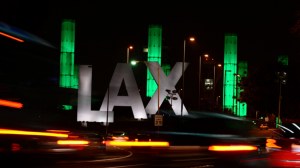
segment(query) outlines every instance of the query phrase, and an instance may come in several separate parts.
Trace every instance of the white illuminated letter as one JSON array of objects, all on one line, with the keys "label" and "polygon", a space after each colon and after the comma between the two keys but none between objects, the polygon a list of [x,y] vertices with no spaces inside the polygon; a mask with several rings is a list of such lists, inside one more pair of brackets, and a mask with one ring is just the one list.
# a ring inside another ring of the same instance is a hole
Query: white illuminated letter
[{"label": "white illuminated letter", "polygon": [[[156,82],[159,86],[159,92],[157,90],[146,107],[146,112],[149,114],[154,114],[157,112],[158,108],[158,96],[159,98],[159,106],[160,106],[165,98],[168,94],[166,91],[166,89],[172,90],[176,90],[175,86],[176,84],[179,80],[182,75],[182,63],[176,63],[172,70],[171,71],[168,77],[166,77],[166,76],[157,62],[147,62],[147,65],[150,70],[151,73]],[[178,98],[177,100],[172,102],[172,108],[174,111],[176,115],[181,115],[181,100],[177,92],[174,96]],[[183,115],[187,115],[188,113],[183,103],[183,108],[182,113]],[[189,64],[185,62],[185,70]],[[158,72],[159,74],[159,80],[158,77]]]},{"label": "white illuminated letter", "polygon": [[[107,107],[107,102],[108,96],[109,98],[109,103],[108,107],[109,111],[112,111],[114,106],[131,106],[133,112],[134,118],[139,119],[146,119],[147,117],[145,109],[142,101],[136,81],[132,70],[130,64],[124,63],[118,63],[116,67],[110,83],[108,92],[106,94],[101,106],[100,110],[101,112],[106,111]],[[129,96],[119,96],[118,93],[121,87],[123,79],[128,95]],[[108,95],[109,92],[109,96]]]},{"label": "white illuminated letter", "polygon": [[105,112],[100,113],[99,111],[92,111],[91,108],[91,98],[92,78],[92,67],[88,65],[81,65],[79,69],[79,79],[78,98],[77,117],[77,121],[81,121],[100,122],[106,122],[106,114],[108,114],[108,122],[113,122],[113,114],[112,112],[106,113],[108,112],[103,113]]}]

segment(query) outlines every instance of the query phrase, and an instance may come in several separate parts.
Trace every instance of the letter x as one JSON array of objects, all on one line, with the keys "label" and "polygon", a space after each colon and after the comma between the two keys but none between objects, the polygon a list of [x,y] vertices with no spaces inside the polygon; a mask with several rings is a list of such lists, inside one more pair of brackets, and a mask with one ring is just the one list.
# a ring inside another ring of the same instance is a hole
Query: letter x
[{"label": "letter x", "polygon": [[[150,71],[158,86],[159,90],[157,89],[149,102],[146,107],[146,112],[149,114],[155,114],[158,110],[158,108],[162,103],[165,98],[168,94],[166,90],[167,89],[172,90],[176,90],[175,86],[181,77],[182,75],[182,62],[179,62],[175,64],[168,77],[165,75],[158,63],[159,62],[146,62],[146,64]],[[178,98],[176,101],[172,101],[172,108],[174,111],[176,115],[181,115],[181,99],[177,93],[174,96]],[[182,115],[186,115],[188,114],[184,105],[183,103]],[[184,68],[185,66],[184,72],[188,64],[186,62]]]}]

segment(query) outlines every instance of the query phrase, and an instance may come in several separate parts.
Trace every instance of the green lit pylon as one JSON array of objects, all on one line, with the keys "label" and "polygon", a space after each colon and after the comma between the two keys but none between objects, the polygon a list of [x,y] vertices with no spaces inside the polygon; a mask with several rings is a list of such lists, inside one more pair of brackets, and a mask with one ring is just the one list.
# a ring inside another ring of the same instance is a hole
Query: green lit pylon
[{"label": "green lit pylon", "polygon": [[224,61],[223,82],[223,111],[229,111],[233,113],[233,114],[237,114],[236,107],[236,86],[237,76],[236,78],[237,72],[237,36],[234,34],[226,34],[225,36],[224,57]]},{"label": "green lit pylon", "polygon": [[60,66],[60,76],[59,87],[79,89],[78,88],[78,72],[74,62],[75,48],[75,20],[66,19],[62,22],[61,43]]},{"label": "green lit pylon", "polygon": [[[151,62],[158,62],[161,66],[161,59],[162,41],[162,27],[159,25],[151,25],[149,26],[148,35],[148,61]],[[155,80],[154,80],[152,75],[148,69],[147,71],[147,87],[146,96],[148,97],[152,97],[158,87]]]}]

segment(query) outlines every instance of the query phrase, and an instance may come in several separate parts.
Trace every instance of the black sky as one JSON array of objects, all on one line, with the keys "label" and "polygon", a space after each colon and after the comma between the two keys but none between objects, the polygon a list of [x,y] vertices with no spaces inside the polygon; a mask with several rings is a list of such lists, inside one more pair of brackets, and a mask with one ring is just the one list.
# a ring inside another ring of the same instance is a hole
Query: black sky
[{"label": "black sky", "polygon": [[[272,76],[269,67],[276,63],[278,55],[288,55],[291,72],[291,90],[295,90],[294,94],[300,94],[298,75],[299,70],[297,66],[300,62],[299,55],[299,39],[290,31],[297,21],[297,11],[299,7],[297,0],[243,1],[188,1],[136,1],[112,1],[108,2],[80,0],[74,1],[53,1],[49,0],[43,1],[32,1],[12,0],[3,2],[0,8],[0,20],[39,36],[47,40],[57,47],[57,50],[51,50],[41,47],[37,57],[37,54],[31,57],[58,65],[59,61],[60,37],[61,23],[63,19],[74,19],[76,23],[76,53],[75,60],[77,64],[92,64],[96,75],[104,79],[96,83],[98,89],[106,87],[117,62],[126,62],[126,46],[131,45],[136,46],[131,56],[140,59],[146,59],[142,48],[147,47],[148,25],[153,24],[161,24],[163,29],[163,46],[167,51],[168,61],[172,63],[182,61],[183,39],[191,35],[195,36],[197,40],[196,47],[187,48],[187,61],[195,62],[200,54],[208,53],[222,63],[224,54],[224,33],[236,33],[238,37],[238,59],[249,61],[249,71],[256,75]],[[262,76],[259,80],[264,79]]]},{"label": "black sky", "polygon": [[[76,49],[78,52],[78,60],[89,62],[95,57],[93,51],[102,55],[122,53],[125,54],[128,44],[147,46],[147,31],[149,24],[161,24],[163,28],[163,33],[164,45],[180,49],[183,37],[195,35],[202,51],[217,52],[215,57],[223,57],[223,48],[224,34],[230,32],[237,33],[239,42],[239,57],[244,57],[250,59],[263,53],[264,57],[270,57],[274,54],[287,53],[289,48],[289,32],[291,28],[296,22],[295,13],[298,4],[294,1],[274,0],[276,1],[245,1],[241,2],[229,1],[224,2],[214,1],[202,2],[204,1],[182,1],[172,2],[142,1],[138,2],[130,1],[123,2],[113,1],[104,3],[87,1],[21,1],[13,0],[4,3],[1,7],[1,20],[8,23],[38,35],[48,40],[59,48],[60,44],[60,29],[62,19],[68,18],[76,20]],[[116,59],[123,60],[121,55],[116,55]],[[180,57],[181,53],[174,57]]]}]

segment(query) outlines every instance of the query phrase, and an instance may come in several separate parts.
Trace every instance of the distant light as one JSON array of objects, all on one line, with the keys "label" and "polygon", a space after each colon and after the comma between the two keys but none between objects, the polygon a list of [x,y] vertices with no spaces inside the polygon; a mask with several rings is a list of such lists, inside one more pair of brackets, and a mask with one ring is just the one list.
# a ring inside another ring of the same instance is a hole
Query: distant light
[{"label": "distant light", "polygon": [[21,39],[10,35],[2,32],[0,32],[0,36],[1,35],[14,40],[19,42],[23,42],[25,41]]},{"label": "distant light", "polygon": [[72,110],[73,108],[73,106],[71,105],[62,105],[64,110]]},{"label": "distant light", "polygon": [[135,60],[131,61],[131,65],[136,65],[137,63],[137,61],[133,61]]},{"label": "distant light", "polygon": [[11,150],[14,152],[22,150],[21,149],[21,145],[17,143],[12,143],[11,146]]},{"label": "distant light", "polygon": [[0,99],[0,106],[5,106],[15,108],[19,108],[19,109],[23,107],[23,104],[21,103],[12,101]]}]

